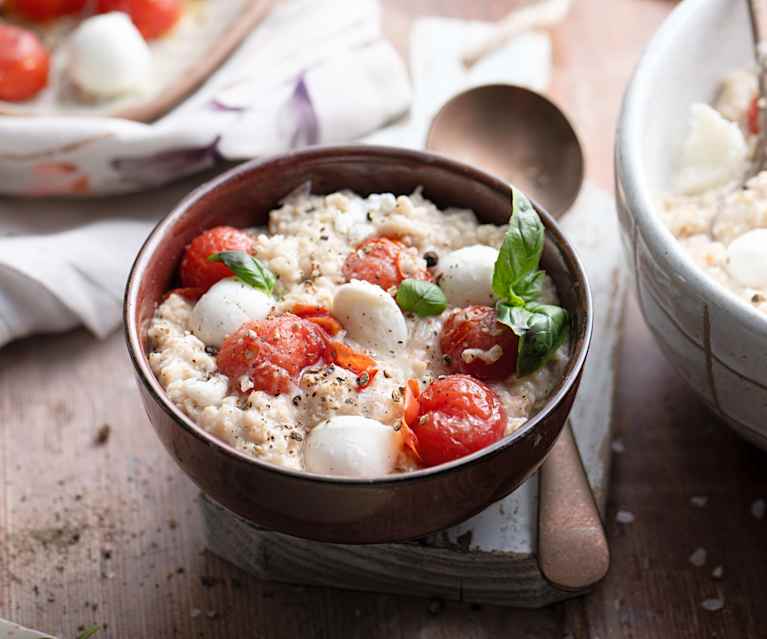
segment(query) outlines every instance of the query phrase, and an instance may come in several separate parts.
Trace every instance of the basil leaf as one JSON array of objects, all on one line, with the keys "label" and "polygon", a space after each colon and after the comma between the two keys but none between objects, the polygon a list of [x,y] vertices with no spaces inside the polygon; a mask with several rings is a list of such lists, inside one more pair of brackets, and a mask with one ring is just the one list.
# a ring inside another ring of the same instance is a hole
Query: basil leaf
[{"label": "basil leaf", "polygon": [[537,270],[529,273],[517,282],[514,287],[515,295],[523,299],[526,303],[536,301],[540,296],[542,292],[545,275],[544,271]]},{"label": "basil leaf", "polygon": [[527,329],[520,338],[517,362],[517,375],[522,376],[530,374],[541,368],[551,357],[566,339],[569,327],[569,316],[566,310],[557,306],[532,303],[526,306],[526,310],[531,314],[527,322]]},{"label": "basil leaf", "polygon": [[276,277],[265,265],[256,258],[243,251],[224,251],[209,255],[207,259],[211,262],[221,262],[227,266],[239,280],[252,287],[271,295],[276,283]]},{"label": "basil leaf", "polygon": [[530,320],[534,315],[522,306],[517,306],[499,301],[496,305],[496,317],[497,321],[509,327],[519,337],[523,336],[528,329]]},{"label": "basil leaf", "polygon": [[447,306],[447,300],[441,288],[435,284],[426,281],[413,279],[406,279],[400,285],[396,295],[396,300],[403,311],[415,313],[418,317],[423,317],[440,314]]},{"label": "basil leaf", "polygon": [[518,284],[537,270],[544,244],[544,227],[538,215],[527,198],[518,189],[512,189],[512,213],[508,229],[495,264],[492,285],[493,291],[497,299],[517,305],[523,304],[525,300],[515,288]]}]

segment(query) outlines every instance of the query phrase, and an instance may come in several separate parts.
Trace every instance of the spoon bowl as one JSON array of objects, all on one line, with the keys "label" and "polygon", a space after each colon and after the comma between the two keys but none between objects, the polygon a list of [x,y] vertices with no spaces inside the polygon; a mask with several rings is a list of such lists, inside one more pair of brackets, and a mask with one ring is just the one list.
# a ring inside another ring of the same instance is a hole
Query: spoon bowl
[{"label": "spoon bowl", "polygon": [[479,86],[459,94],[447,102],[434,117],[427,138],[427,149],[481,168],[517,186],[556,218],[560,217],[572,206],[580,190],[584,175],[584,157],[577,134],[568,119],[556,105],[542,95],[520,86],[501,84]]}]

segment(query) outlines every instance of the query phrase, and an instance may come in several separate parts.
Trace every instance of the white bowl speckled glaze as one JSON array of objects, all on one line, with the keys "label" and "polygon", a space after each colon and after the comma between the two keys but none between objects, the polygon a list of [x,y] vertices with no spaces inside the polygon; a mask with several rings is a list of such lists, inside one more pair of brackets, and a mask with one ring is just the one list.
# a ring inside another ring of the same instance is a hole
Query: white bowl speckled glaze
[{"label": "white bowl speckled glaze", "polygon": [[670,189],[677,159],[687,128],[690,104],[697,101],[712,102],[722,77],[729,71],[752,64],[751,38],[745,2],[726,0],[685,0],[674,10],[647,47],[625,95],[616,140],[616,189],[623,244],[634,272],[638,297],[644,318],[664,353],[682,377],[716,413],[746,438],[767,450],[767,318],[726,290],[695,266],[659,217],[658,198]]}]

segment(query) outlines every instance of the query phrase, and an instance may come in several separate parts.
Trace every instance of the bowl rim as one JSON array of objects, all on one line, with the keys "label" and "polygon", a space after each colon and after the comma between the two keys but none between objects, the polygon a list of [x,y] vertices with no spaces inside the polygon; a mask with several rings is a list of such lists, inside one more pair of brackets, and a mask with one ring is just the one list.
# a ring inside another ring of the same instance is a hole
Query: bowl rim
[{"label": "bowl rim", "polygon": [[618,123],[615,146],[616,178],[633,213],[634,223],[640,230],[652,252],[663,256],[676,271],[670,275],[682,280],[700,298],[728,311],[755,333],[767,335],[767,318],[727,288],[717,282],[696,265],[661,219],[660,212],[645,178],[641,155],[642,141],[645,135],[640,116],[641,105],[647,102],[653,91],[653,86],[649,74],[665,61],[664,53],[674,46],[680,29],[700,7],[711,0],[688,0],[679,4],[668,16],[647,45],[635,69],[624,95]]},{"label": "bowl rim", "polygon": [[480,459],[492,457],[532,433],[538,424],[566,399],[569,393],[575,391],[589,350],[593,329],[593,303],[588,279],[583,265],[574,248],[564,236],[553,217],[534,203],[545,222],[547,235],[571,260],[583,291],[585,322],[585,331],[579,350],[573,353],[569,369],[543,407],[513,433],[478,451],[447,463],[432,467],[378,477],[358,478],[311,473],[279,466],[239,451],[206,431],[180,410],[168,397],[143,354],[138,323],[134,321],[138,303],[138,293],[146,266],[167,231],[179,221],[192,204],[210,195],[230,182],[242,178],[266,165],[291,161],[308,161],[325,157],[355,156],[363,160],[382,156],[439,167],[451,172],[462,174],[495,190],[508,189],[510,184],[483,171],[449,158],[428,152],[389,146],[356,144],[352,145],[321,145],[248,161],[224,172],[194,189],[158,222],[142,245],[135,259],[128,277],[123,304],[123,326],[128,352],[135,370],[145,389],[176,425],[236,461],[254,465],[264,471],[280,474],[294,480],[340,485],[374,486],[431,479],[437,476],[453,472]]}]

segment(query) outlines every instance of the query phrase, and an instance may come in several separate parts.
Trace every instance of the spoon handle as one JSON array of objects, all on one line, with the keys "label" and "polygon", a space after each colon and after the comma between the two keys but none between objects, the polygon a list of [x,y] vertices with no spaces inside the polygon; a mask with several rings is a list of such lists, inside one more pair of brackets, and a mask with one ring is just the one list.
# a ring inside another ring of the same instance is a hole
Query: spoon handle
[{"label": "spoon handle", "polygon": [[606,575],[610,560],[607,540],[597,507],[568,421],[540,471],[539,494],[538,558],[541,571],[546,579],[561,590],[576,591],[592,586]]},{"label": "spoon handle", "polygon": [[752,176],[759,173],[767,163],[767,69],[767,43],[765,39],[767,32],[767,11],[764,0],[747,0],[754,50],[754,54],[757,66],[757,75],[759,96],[758,107],[759,135],[754,155],[754,165],[751,172]]}]

